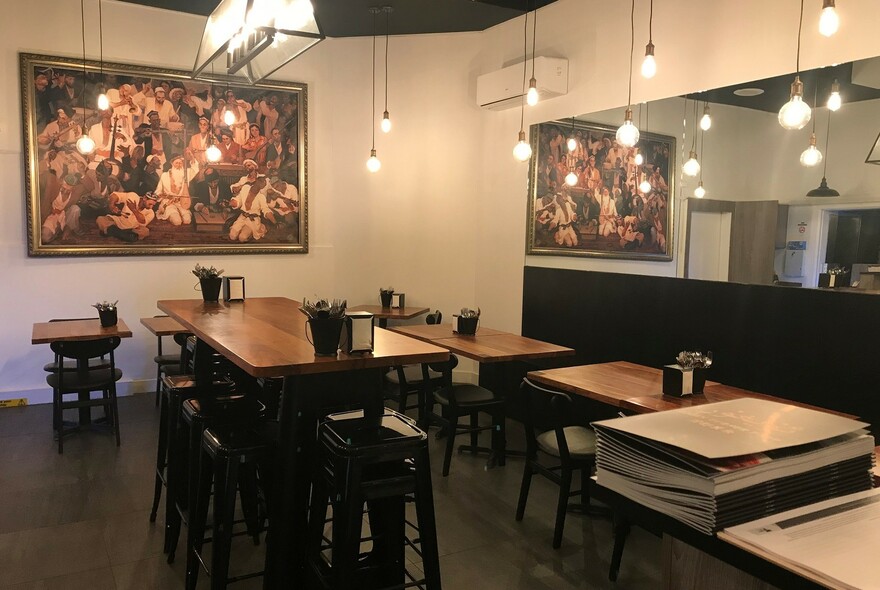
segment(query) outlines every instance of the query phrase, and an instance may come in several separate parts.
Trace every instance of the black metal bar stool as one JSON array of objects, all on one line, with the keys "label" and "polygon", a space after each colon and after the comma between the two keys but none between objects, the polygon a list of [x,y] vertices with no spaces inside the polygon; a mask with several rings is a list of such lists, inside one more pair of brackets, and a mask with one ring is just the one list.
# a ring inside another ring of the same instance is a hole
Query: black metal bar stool
[{"label": "black metal bar stool", "polygon": [[229,568],[234,525],[238,523],[235,519],[236,492],[240,494],[248,534],[254,534],[257,543],[261,520],[253,502],[258,496],[258,464],[271,457],[274,446],[271,438],[257,428],[208,427],[202,435],[196,490],[189,500],[191,505],[187,543],[186,589],[196,589],[200,567],[207,568],[202,553],[206,532],[212,484],[214,489],[212,523],[210,575],[212,590],[223,589],[229,583],[263,575],[262,571],[229,578]]},{"label": "black metal bar stool", "polygon": [[[329,415],[319,427],[319,461],[313,484],[309,521],[308,559],[322,586],[339,590],[418,587],[430,590],[439,590],[441,586],[427,437],[410,418],[386,408],[381,416],[365,418],[362,410]],[[418,580],[406,570],[405,549],[407,543],[421,555],[424,578]],[[417,519],[417,540],[406,539],[405,499],[414,496]],[[364,502],[369,506],[370,537],[361,538]],[[324,536],[329,501],[332,510],[330,539]],[[360,555],[361,541],[372,541],[372,550],[364,556]],[[329,561],[324,554],[328,549],[330,553]]]}]

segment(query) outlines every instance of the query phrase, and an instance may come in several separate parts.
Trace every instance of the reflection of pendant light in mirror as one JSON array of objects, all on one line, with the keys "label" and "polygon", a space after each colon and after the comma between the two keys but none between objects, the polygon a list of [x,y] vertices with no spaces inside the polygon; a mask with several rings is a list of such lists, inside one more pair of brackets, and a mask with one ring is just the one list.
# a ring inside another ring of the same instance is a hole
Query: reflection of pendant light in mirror
[{"label": "reflection of pendant light in mirror", "polygon": [[381,122],[381,130],[385,133],[389,133],[392,127],[388,107],[388,52],[389,42],[390,14],[393,9],[391,6],[386,6],[382,8],[386,15],[385,55],[385,109],[383,114],[383,118]]},{"label": "reflection of pendant light in mirror", "polygon": [[829,37],[836,33],[839,27],[839,18],[835,8],[835,0],[823,0],[823,6],[819,22],[819,30],[822,35]]},{"label": "reflection of pendant light in mirror", "polygon": [[236,120],[235,113],[231,110],[230,105],[226,105],[224,114],[223,118],[225,125],[231,126],[235,124]]},{"label": "reflection of pendant light in mirror", "polygon": [[[644,157],[640,150],[636,149],[636,153],[634,158],[634,162],[636,166],[642,166],[644,163]],[[639,127],[642,128],[642,119],[641,115],[642,111],[642,107],[640,103],[639,108]],[[649,107],[647,103],[645,103],[646,115],[646,124],[644,128],[647,128],[647,112]]]},{"label": "reflection of pendant light in mirror", "polygon": [[102,0],[98,0],[99,16],[99,56],[101,87],[101,91],[97,99],[97,106],[99,110],[107,110],[110,106],[109,100],[104,85],[103,60],[103,36],[102,13]]},{"label": "reflection of pendant light in mirror", "polygon": [[571,130],[569,136],[567,140],[567,148],[570,153],[575,151],[577,149],[578,145],[577,139],[575,137],[574,121],[574,117],[572,117],[571,122]]},{"label": "reflection of pendant light in mirror", "polygon": [[842,99],[840,93],[840,87],[839,83],[837,79],[835,79],[831,87],[831,93],[827,101],[826,106],[832,111],[836,111],[840,109],[842,105]]},{"label": "reflection of pendant light in mirror", "polygon": [[[91,154],[95,149],[95,142],[89,137],[87,133],[83,133],[76,142],[76,147],[79,153],[86,155]],[[84,14],[84,0],[81,0],[81,12],[82,34],[83,58],[83,94],[86,87],[86,58],[85,37]],[[83,130],[85,130],[85,111],[83,108],[82,121]]]},{"label": "reflection of pendant light in mirror", "polygon": [[617,143],[624,147],[633,147],[638,143],[639,137],[639,130],[632,122],[631,96],[632,78],[632,66],[634,46],[634,22],[635,0],[632,0],[631,15],[631,50],[629,56],[629,75],[627,108],[625,112],[625,119],[623,124],[618,129],[616,133],[616,139]]},{"label": "reflection of pendant light in mirror", "polygon": [[828,186],[826,177],[827,169],[827,162],[830,155],[829,150],[831,113],[829,110],[826,134],[826,139],[825,152],[826,156],[823,169],[823,176],[819,187],[810,191],[805,195],[808,197],[839,197],[840,193],[834,189]]},{"label": "reflection of pendant light in mirror", "polygon": [[571,168],[565,178],[565,183],[569,186],[576,186],[578,179],[577,175]]},{"label": "reflection of pendant light in mirror", "polygon": [[[699,199],[705,198],[706,191],[703,185],[702,174],[702,167],[700,168],[698,185],[694,191],[694,196]],[[704,129],[700,134],[701,141],[700,142],[700,157],[699,159],[705,163],[704,157],[705,139]]]},{"label": "reflection of pendant light in mirror", "polygon": [[206,159],[210,162],[214,163],[218,162],[221,158],[222,154],[219,148],[212,141],[210,146],[206,150]]},{"label": "reflection of pendant light in mirror", "polygon": [[[812,167],[818,165],[823,159],[822,153],[816,148],[816,120],[813,118],[813,123],[809,146],[800,156],[800,165],[807,167]],[[817,82],[814,98],[814,108],[816,104],[818,93],[818,84]]]},{"label": "reflection of pendant light in mirror", "polygon": [[375,143],[375,124],[374,120],[375,112],[375,77],[376,21],[376,15],[381,9],[377,7],[372,7],[369,9],[373,16],[372,62],[372,104],[370,117],[371,121],[372,143],[371,152],[366,164],[368,170],[372,173],[377,172],[381,167],[381,163],[376,154]]},{"label": "reflection of pendant light in mirror", "polygon": [[696,126],[697,102],[693,100],[694,110],[694,133],[691,150],[690,151],[688,160],[683,165],[682,170],[685,175],[695,177],[700,173],[701,167],[697,157],[696,146],[697,124]]},{"label": "reflection of pendant light in mirror", "polygon": [[[513,154],[516,160],[523,162],[529,160],[532,154],[532,150],[530,145],[526,139],[526,135],[524,131],[524,119],[525,93],[521,97],[521,126],[518,137],[518,141],[513,150]],[[527,67],[527,35],[528,11],[524,16],[524,50],[523,73],[523,81],[522,86],[525,87]]]},{"label": "reflection of pendant light in mirror", "polygon": [[652,41],[653,6],[653,0],[650,0],[650,6],[649,29],[649,41],[646,46],[645,55],[641,68],[642,76],[647,79],[651,79],[655,76],[657,68],[654,53],[655,46]]},{"label": "reflection of pendant light in mirror", "polygon": [[790,130],[801,129],[810,121],[811,115],[811,109],[803,100],[803,84],[799,77],[799,61],[804,0],[801,0],[798,33],[796,61],[796,69],[797,73],[794,81],[791,86],[790,100],[780,109],[778,116],[778,121],[783,128]]},{"label": "reflection of pendant light in mirror", "polygon": [[712,119],[710,115],[710,107],[707,101],[704,106],[703,115],[700,120],[700,128],[704,131],[708,131],[711,127],[712,123]]},{"label": "reflection of pendant light in mirror", "polygon": [[[638,186],[638,190],[643,194],[648,194],[653,188],[648,178],[648,174],[643,172],[641,168],[645,161],[643,154],[639,150],[634,159],[636,166],[640,167],[638,173],[642,176],[642,180]],[[645,124],[644,129],[649,129],[649,103],[645,103]],[[639,126],[642,127],[641,112],[641,106],[640,104],[639,115]]]},{"label": "reflection of pendant light in mirror", "polygon": [[[533,41],[532,50],[532,73],[526,98],[528,105],[533,106],[539,102],[539,95],[536,84],[535,73],[535,45],[536,33],[537,11],[537,7],[534,11],[533,20],[533,32],[532,37]],[[526,13],[526,19],[528,14]]]}]

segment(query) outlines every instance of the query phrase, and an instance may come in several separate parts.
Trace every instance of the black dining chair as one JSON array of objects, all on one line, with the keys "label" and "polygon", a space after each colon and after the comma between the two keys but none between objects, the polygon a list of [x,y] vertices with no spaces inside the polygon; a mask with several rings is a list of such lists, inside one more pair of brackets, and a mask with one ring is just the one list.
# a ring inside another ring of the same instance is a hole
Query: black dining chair
[{"label": "black dining chair", "polygon": [[[116,383],[122,376],[122,371],[116,368],[114,352],[121,342],[120,337],[114,336],[102,339],[81,341],[58,341],[51,343],[50,347],[55,354],[56,371],[47,375],[47,381],[53,390],[53,420],[57,434],[59,454],[63,452],[63,437],[76,429],[65,429],[63,421],[63,410],[103,406],[108,419],[114,428],[117,446],[120,446],[120,436],[116,390]],[[109,367],[93,369],[89,367],[89,361],[106,357],[109,362]],[[76,362],[77,370],[64,370],[65,360]],[[91,399],[92,391],[102,391],[102,398]],[[65,395],[77,395],[76,401],[65,401]]]},{"label": "black dining chair", "polygon": [[[109,368],[109,362],[106,358],[100,357],[95,359],[89,359],[88,365],[90,369]],[[61,367],[63,371],[74,371],[78,369],[76,361],[62,361]],[[48,373],[53,373],[57,371],[59,366],[57,359],[44,365],[43,369]],[[90,317],[88,318],[60,318],[50,319],[49,322],[83,321],[97,319]]]},{"label": "black dining chair", "polygon": [[[533,474],[541,474],[559,486],[553,541],[553,548],[561,547],[566,511],[573,510],[607,516],[610,512],[590,506],[589,487],[595,464],[596,440],[593,429],[573,423],[572,399],[566,394],[539,386],[524,378],[520,388],[524,403],[523,421],[526,435],[527,451],[516,515],[517,522],[523,519]],[[575,471],[580,471],[580,489],[571,493],[572,479]],[[580,496],[580,505],[569,505],[569,497]],[[539,429],[538,417],[547,422],[548,430]]]},{"label": "black dining chair", "polygon": [[[425,430],[431,425],[430,417],[433,404],[432,392],[443,385],[442,374],[434,370],[428,369],[428,380],[424,379],[421,365],[399,365],[394,367],[385,376],[385,388],[388,393],[388,398],[398,402],[398,413],[405,414],[407,410],[418,409],[418,425]],[[437,310],[426,315],[426,324],[430,325],[442,323],[442,313]],[[415,394],[417,400],[415,405],[408,405],[408,397]]]},{"label": "black dining chair", "polygon": [[[452,373],[458,362],[458,358],[451,353],[448,361],[422,364],[423,379],[429,379],[429,371],[433,370],[442,374],[442,387],[433,394],[434,399],[442,408],[442,416],[433,415],[432,418],[440,423],[447,438],[442,475],[448,476],[451,460],[455,445],[455,436],[462,434],[470,434],[470,445],[462,445],[460,449],[475,453],[480,452],[494,453],[492,448],[478,446],[478,436],[481,431],[493,430],[493,436],[503,443],[505,434],[505,402],[504,398],[481,386],[468,383],[452,383]],[[479,426],[479,413],[489,414],[492,418],[492,424],[487,426]],[[459,424],[459,418],[470,416],[469,425]]]}]

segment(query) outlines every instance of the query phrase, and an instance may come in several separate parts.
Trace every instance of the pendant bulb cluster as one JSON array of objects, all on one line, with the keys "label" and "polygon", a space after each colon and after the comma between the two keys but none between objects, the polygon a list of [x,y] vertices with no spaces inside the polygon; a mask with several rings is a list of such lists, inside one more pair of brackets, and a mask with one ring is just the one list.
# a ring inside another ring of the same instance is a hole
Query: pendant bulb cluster
[{"label": "pendant bulb cluster", "polygon": [[700,128],[704,131],[708,131],[711,127],[712,123],[712,119],[710,113],[710,108],[708,102],[707,102],[704,107],[703,115],[700,120]]},{"label": "pendant bulb cluster", "polygon": [[797,43],[796,64],[796,69],[797,73],[794,81],[791,86],[790,100],[783,105],[778,114],[778,121],[783,128],[789,130],[798,130],[803,128],[810,121],[812,114],[812,109],[803,101],[803,84],[800,79],[799,74],[800,70],[799,61],[801,38],[803,19],[804,0],[801,0]]},{"label": "pendant bulb cluster", "polygon": [[693,100],[694,113],[694,132],[691,150],[689,152],[689,157],[682,167],[682,171],[686,176],[695,177],[700,173],[701,166],[697,158],[696,146],[697,124],[696,118],[697,110],[697,102]]},{"label": "pendant bulb cluster", "polygon": [[634,24],[635,0],[632,0],[631,7],[631,48],[629,56],[629,74],[627,107],[624,122],[618,129],[615,136],[617,143],[624,147],[633,147],[639,142],[639,131],[632,121],[631,95],[632,83],[632,66],[634,46]]},{"label": "pendant bulb cluster", "polygon": [[365,164],[369,172],[374,173],[378,172],[381,167],[381,163],[377,156],[375,145],[375,124],[374,120],[375,110],[375,89],[376,77],[375,73],[376,43],[376,15],[381,8],[373,7],[369,9],[373,16],[372,54],[372,96],[371,119],[372,145],[369,158]]},{"label": "pendant bulb cluster", "polygon": [[840,87],[839,83],[837,79],[835,79],[832,84],[831,89],[831,93],[827,101],[826,105],[828,109],[832,111],[836,111],[840,109],[842,105],[842,98],[840,94]]},{"label": "pendant bulb cluster", "polygon": [[[85,133],[83,133],[76,142],[76,148],[79,153],[83,155],[88,155],[95,151],[96,146],[94,141]],[[81,12],[82,34],[83,56],[83,82],[84,88],[86,81],[86,57],[84,15],[84,0],[81,0]],[[85,113],[83,110],[83,130],[85,127]]]},{"label": "pendant bulb cluster", "polygon": [[[531,157],[532,153],[532,148],[526,138],[526,134],[524,130],[524,115],[526,95],[524,93],[521,99],[521,127],[518,136],[518,140],[513,149],[513,155],[516,160],[522,162],[528,161]],[[526,77],[527,60],[528,12],[524,16],[524,50],[523,73],[523,88],[525,87]]]}]

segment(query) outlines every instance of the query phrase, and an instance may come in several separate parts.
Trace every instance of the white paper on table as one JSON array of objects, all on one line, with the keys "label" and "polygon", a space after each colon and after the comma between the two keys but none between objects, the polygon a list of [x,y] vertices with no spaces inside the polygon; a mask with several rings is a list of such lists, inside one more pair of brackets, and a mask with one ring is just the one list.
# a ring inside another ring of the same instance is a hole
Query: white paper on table
[{"label": "white paper on table", "polygon": [[822,580],[835,582],[834,587],[867,590],[880,590],[880,567],[877,563],[877,557],[880,553],[880,487],[870,490],[825,501],[725,529],[723,537],[733,543],[775,556],[789,565],[810,571]]},{"label": "white paper on table", "polygon": [[867,427],[866,423],[824,412],[760,399],[743,398],[735,400],[706,404],[685,408],[600,421],[595,424],[680,448],[707,458],[735,457],[820,441]]}]

